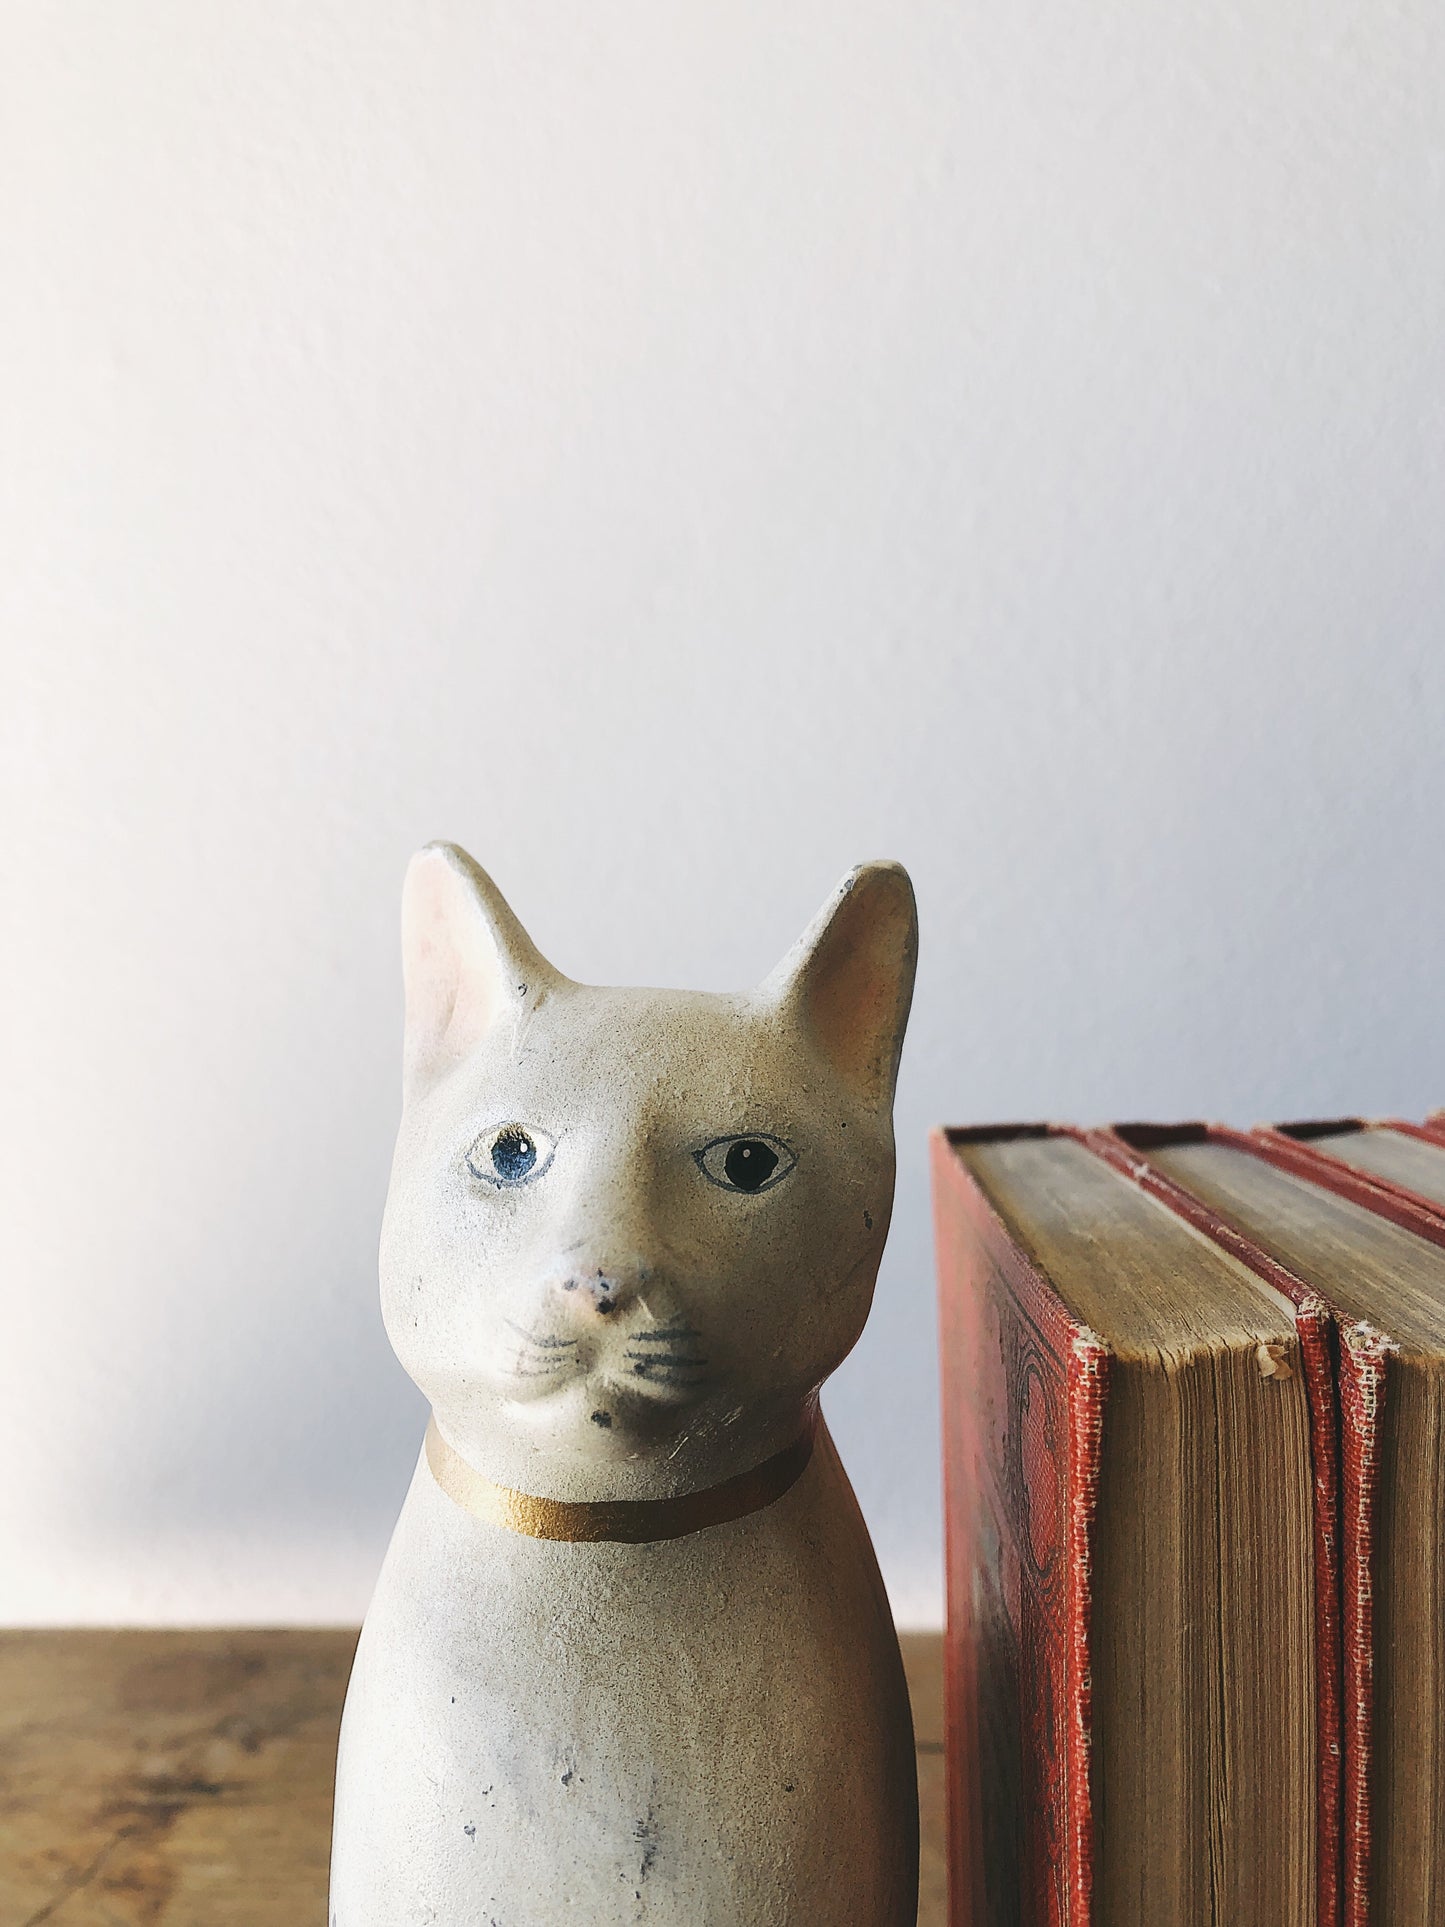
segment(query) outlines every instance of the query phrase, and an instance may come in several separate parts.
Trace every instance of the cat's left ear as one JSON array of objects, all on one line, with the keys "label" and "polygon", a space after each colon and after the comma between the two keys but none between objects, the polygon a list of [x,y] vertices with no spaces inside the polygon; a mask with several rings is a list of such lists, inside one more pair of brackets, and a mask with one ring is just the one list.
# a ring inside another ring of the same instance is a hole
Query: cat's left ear
[{"label": "cat's left ear", "polygon": [[890,1107],[912,995],[917,955],[917,914],[913,890],[906,869],[894,862],[871,862],[859,866],[846,876],[796,945],[766,981],[762,993],[800,1023],[845,1079],[870,1103]]},{"label": "cat's left ear", "polygon": [[474,1049],[497,1023],[535,1003],[542,991],[565,981],[541,956],[493,882],[466,852],[448,843],[434,843],[419,853],[409,865],[403,893],[402,930],[406,1009],[404,1093],[407,1100],[436,1080]]}]

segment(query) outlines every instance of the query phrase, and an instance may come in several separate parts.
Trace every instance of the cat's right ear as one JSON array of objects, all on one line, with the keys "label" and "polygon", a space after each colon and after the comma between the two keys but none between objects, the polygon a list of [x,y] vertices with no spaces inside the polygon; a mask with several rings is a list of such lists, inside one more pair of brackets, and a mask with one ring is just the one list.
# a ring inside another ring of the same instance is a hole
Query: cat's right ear
[{"label": "cat's right ear", "polygon": [[409,1102],[468,1055],[500,1019],[535,1001],[540,988],[562,980],[540,955],[495,885],[469,855],[454,844],[431,843],[411,860],[403,889],[402,932],[406,1011],[404,1054],[404,1096]]}]

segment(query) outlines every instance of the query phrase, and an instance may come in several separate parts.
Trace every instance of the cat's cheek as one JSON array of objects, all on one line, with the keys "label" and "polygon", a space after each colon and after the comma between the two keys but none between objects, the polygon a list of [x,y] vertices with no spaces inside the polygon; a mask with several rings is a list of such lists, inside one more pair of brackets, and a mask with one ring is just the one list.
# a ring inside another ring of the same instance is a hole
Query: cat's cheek
[{"label": "cat's cheek", "polygon": [[841,1239],[814,1276],[809,1301],[800,1310],[796,1328],[805,1334],[809,1362],[826,1378],[848,1357],[860,1339],[871,1310],[883,1246],[880,1236],[866,1230]]},{"label": "cat's cheek", "polygon": [[420,1265],[415,1263],[384,1270],[381,1304],[383,1326],[396,1357],[411,1379],[425,1390],[428,1361],[438,1355],[446,1341],[437,1313],[434,1289]]},{"label": "cat's cheek", "polygon": [[434,1290],[434,1282],[418,1276],[392,1303],[383,1302],[383,1321],[391,1346],[402,1368],[433,1406],[450,1405],[459,1397],[473,1397],[482,1372],[469,1370],[469,1362],[484,1355],[481,1334],[474,1328],[477,1322],[454,1296]]},{"label": "cat's cheek", "polygon": [[458,1275],[456,1229],[445,1221],[447,1213],[415,1208],[417,1202],[404,1194],[389,1201],[383,1223],[380,1254],[381,1312],[386,1335],[405,1372],[431,1397],[431,1382],[441,1364],[467,1355],[465,1279]]}]

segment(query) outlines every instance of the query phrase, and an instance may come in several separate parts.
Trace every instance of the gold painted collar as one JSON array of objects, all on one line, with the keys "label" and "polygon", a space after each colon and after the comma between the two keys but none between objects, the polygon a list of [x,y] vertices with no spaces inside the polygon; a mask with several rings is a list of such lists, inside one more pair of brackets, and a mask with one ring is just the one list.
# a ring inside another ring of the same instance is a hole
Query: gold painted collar
[{"label": "gold painted collar", "polygon": [[442,1436],[432,1416],[424,1441],[427,1463],[438,1486],[458,1505],[480,1518],[522,1535],[545,1540],[590,1543],[651,1543],[685,1536],[762,1510],[783,1496],[804,1472],[812,1455],[818,1420],[814,1404],[797,1439],[752,1469],[712,1486],[666,1499],[631,1501],[567,1502],[540,1497],[491,1482],[464,1460]]}]

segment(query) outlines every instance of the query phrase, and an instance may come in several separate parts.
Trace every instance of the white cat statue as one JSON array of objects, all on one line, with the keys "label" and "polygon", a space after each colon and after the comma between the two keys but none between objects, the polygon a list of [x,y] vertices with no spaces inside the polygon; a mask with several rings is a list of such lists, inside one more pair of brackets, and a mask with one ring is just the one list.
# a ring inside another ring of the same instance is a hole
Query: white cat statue
[{"label": "white cat statue", "polygon": [[437,844],[413,860],[403,898],[406,1011],[404,1108],[380,1247],[384,1321],[396,1353],[433,1408],[425,1443],[365,1622],[345,1705],[336,1786],[329,1927],[912,1927],[916,1920],[917,1798],[910,1715],[896,1636],[866,1527],[818,1411],[818,1389],[861,1336],[888,1227],[895,1174],[891,1106],[917,951],[913,892],[902,868],[877,862],[854,870],[774,974],[745,996],[584,987],[544,962],[487,876],[458,848]]}]

